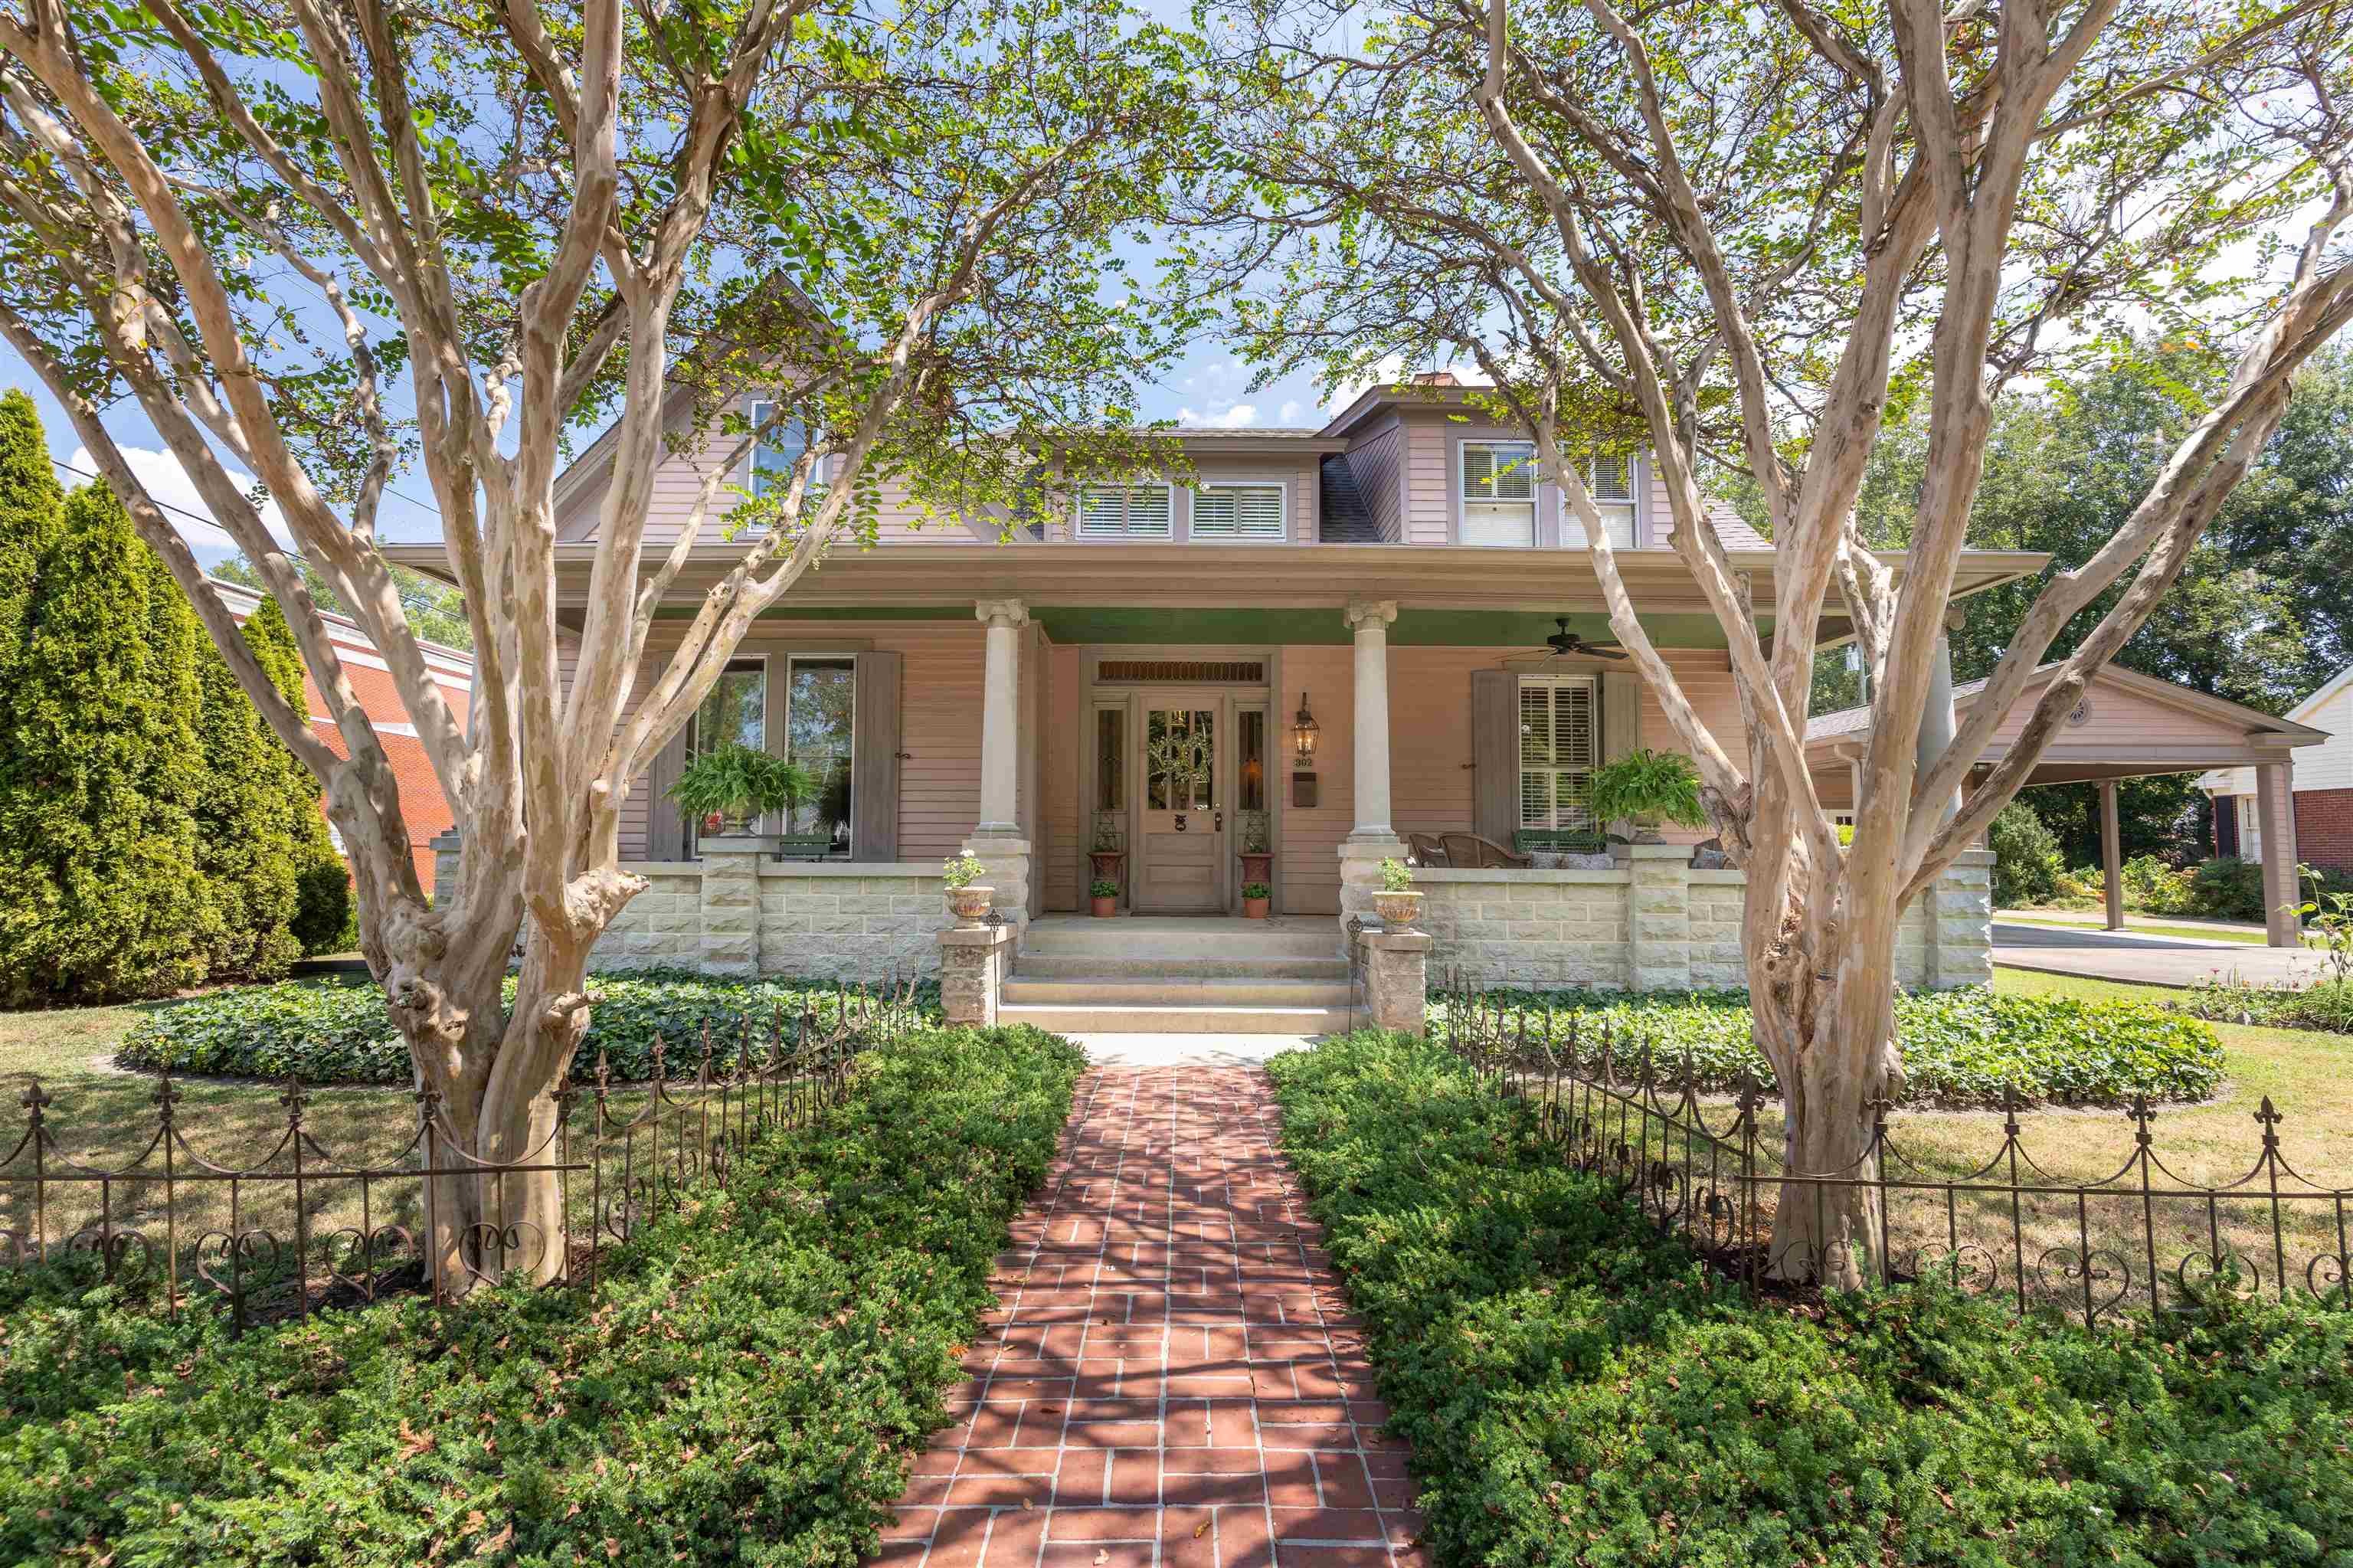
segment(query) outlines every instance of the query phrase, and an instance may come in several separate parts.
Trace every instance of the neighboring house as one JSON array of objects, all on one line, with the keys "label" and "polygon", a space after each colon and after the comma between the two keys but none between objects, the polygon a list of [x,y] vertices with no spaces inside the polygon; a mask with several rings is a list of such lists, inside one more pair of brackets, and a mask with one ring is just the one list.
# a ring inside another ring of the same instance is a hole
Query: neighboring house
[{"label": "neighboring house", "polygon": [[[1278,916],[1367,916],[1379,859],[1405,852],[1399,833],[1473,832],[1507,846],[1525,833],[1591,831],[1586,783],[1594,766],[1626,748],[1678,744],[1654,696],[1623,662],[1546,649],[1557,620],[1599,643],[1611,635],[1582,538],[1522,432],[1484,422],[1469,389],[1440,379],[1372,387],[1320,429],[1176,431],[1194,477],[1082,487],[1060,514],[1001,535],[992,518],[915,526],[911,508],[886,512],[875,548],[839,550],[761,620],[697,721],[628,798],[621,853],[657,884],[600,949],[600,961],[804,969],[926,962],[938,863],[969,844],[988,863],[999,906],[1018,919],[1085,908],[1089,843],[1101,823],[1124,846],[1124,910],[1160,916],[1238,914],[1240,833],[1263,820]],[[1424,873],[1435,962],[1526,981],[1652,986],[1739,981],[1736,870],[1678,869],[1672,917],[1645,881],[1645,919],[1632,919],[1630,870],[1469,870]],[[831,842],[833,864],[766,863],[758,869],[759,929],[746,941],[733,914],[695,926],[698,844],[665,790],[692,747],[723,736],[797,756],[825,786],[788,827]],[[1707,722],[1727,736],[1742,727],[1722,631],[1668,540],[1669,509],[1647,460],[1589,467],[1641,617]],[[1915,913],[1900,969],[1912,983],[1962,983],[1987,972],[1982,852],[1953,874],[1967,888]],[[559,481],[559,620],[577,628],[614,445],[594,443]],[[715,537],[693,548],[648,648],[648,682],[706,589],[741,553]],[[668,551],[704,471],[683,456],[664,461],[645,548]],[[1733,567],[1768,607],[1773,546],[1725,510],[1715,518]],[[2040,572],[2042,554],[1987,551],[1964,556],[1954,591],[1961,597]],[[2090,732],[2127,763],[2147,736],[2124,704],[2093,710]],[[438,545],[394,546],[394,560],[447,577]],[[789,461],[790,450],[748,457],[743,483]],[[1313,715],[1312,758],[1301,758],[1300,714]],[[1829,619],[1812,633],[1830,644],[1849,630]],[[1169,759],[1198,747],[1199,775]]]},{"label": "neighboring house", "polygon": [[[2353,668],[2348,668],[2285,713],[2285,720],[2326,733],[2327,741],[2296,753],[2288,787],[2293,806],[2288,819],[2303,861],[2322,867],[2353,871]],[[2263,859],[2264,829],[2259,784],[2253,769],[2239,768],[2209,771],[2197,781],[2213,799],[2216,854],[2253,861]]]},{"label": "neighboring house", "polygon": [[[356,697],[380,736],[398,784],[402,812],[409,832],[412,854],[424,889],[429,895],[435,882],[435,856],[429,842],[451,829],[453,815],[388,669],[373,642],[353,621],[341,614],[322,614]],[[474,663],[470,652],[421,641],[424,659],[462,727],[470,712]],[[329,717],[314,681],[306,668],[304,682],[306,709],[312,729],[337,756],[348,755],[341,736]],[[214,577],[211,584],[239,624],[259,607],[262,596],[256,589]]]}]

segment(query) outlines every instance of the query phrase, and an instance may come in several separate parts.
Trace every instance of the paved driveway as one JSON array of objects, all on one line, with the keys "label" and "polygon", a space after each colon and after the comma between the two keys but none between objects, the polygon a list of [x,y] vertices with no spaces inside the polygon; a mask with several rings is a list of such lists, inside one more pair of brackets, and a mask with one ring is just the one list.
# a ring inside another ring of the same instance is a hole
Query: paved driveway
[{"label": "paved driveway", "polygon": [[2255,985],[2307,985],[2321,977],[2327,964],[2323,955],[2308,949],[2278,948],[2223,941],[2004,923],[1997,920],[1992,928],[1994,964],[2121,981],[2181,987],[2210,978],[2234,976]]}]

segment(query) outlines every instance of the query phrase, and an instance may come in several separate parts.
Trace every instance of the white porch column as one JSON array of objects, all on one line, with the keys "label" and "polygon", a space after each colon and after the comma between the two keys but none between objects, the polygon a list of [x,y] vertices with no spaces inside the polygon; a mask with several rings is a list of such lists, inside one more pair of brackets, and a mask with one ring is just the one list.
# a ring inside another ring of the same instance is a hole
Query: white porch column
[{"label": "white porch column", "polygon": [[2122,895],[2118,788],[2116,780],[2101,780],[2098,786],[2105,919],[2106,929],[2122,930],[2126,926]]},{"label": "white porch column", "polygon": [[[1956,736],[1951,656],[1948,635],[1941,629],[1935,641],[1929,671],[1928,688],[1915,738],[1915,779],[1927,771],[1950,749]],[[1939,808],[1939,823],[1957,813],[1961,798],[1958,789]]]},{"label": "white porch column", "polygon": [[1020,629],[1029,622],[1025,605],[1018,599],[978,601],[975,614],[986,628],[981,770],[977,835],[1018,836],[1017,797],[1019,751],[1018,688]]},{"label": "white porch column", "polygon": [[1378,886],[1378,864],[1384,859],[1402,856],[1404,846],[1391,821],[1390,765],[1390,720],[1388,693],[1387,630],[1398,613],[1395,600],[1351,601],[1345,615],[1354,635],[1353,829],[1338,849],[1342,863],[1341,917],[1343,927],[1352,915],[1375,922],[1371,897]]},{"label": "white porch column", "polygon": [[1018,815],[1019,761],[1024,739],[1020,724],[1020,641],[1029,619],[1025,605],[1018,598],[976,601],[976,617],[986,627],[979,799],[976,824],[962,850],[982,861],[987,869],[984,880],[994,891],[993,909],[1017,926],[1026,924],[1029,903],[1030,844],[1022,835]]},{"label": "white porch column", "polygon": [[2286,760],[2257,764],[2254,768],[2268,946],[2291,948],[2301,945],[2301,921],[2290,911],[2299,902],[2292,763]]}]

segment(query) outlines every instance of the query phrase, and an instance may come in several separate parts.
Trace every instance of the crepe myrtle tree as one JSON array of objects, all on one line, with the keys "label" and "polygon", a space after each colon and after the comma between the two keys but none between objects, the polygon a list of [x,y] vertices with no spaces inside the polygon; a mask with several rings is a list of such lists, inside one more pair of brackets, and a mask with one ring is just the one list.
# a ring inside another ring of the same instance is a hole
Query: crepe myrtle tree
[{"label": "crepe myrtle tree", "polygon": [[[698,708],[748,627],[840,542],[865,539],[886,482],[936,512],[1005,516],[1035,487],[1030,454],[1053,450],[1063,465],[1134,461],[1085,432],[1134,424],[1122,392],[1188,321],[1182,302],[1132,301],[1116,286],[1123,235],[1158,210],[1172,170],[1193,159],[1186,40],[1109,0],[915,0],[881,8],[774,0],[658,7],[603,0],[427,7],[301,0],[5,2],[0,21],[0,329],[46,382],[275,733],[319,777],[356,876],[362,948],[412,1054],[445,1160],[546,1163],[559,1086],[591,1015],[584,975],[592,944],[643,884],[617,865],[617,816],[634,779]],[[277,692],[100,415],[127,400],[154,429],[284,609],[343,756]],[[307,562],[379,649],[463,837],[457,878],[426,900],[391,767],[302,579]],[[479,695],[462,723],[432,679],[378,542],[387,490],[426,484],[473,632]],[[450,1290],[499,1265],[559,1271],[557,1185],[547,1176],[432,1182],[429,1260]],[[575,432],[604,424],[615,445],[579,630],[559,650],[554,482]],[[675,545],[645,547],[656,464],[683,450],[716,459]],[[648,656],[650,623],[694,547],[733,547],[672,653]],[[753,493],[733,476],[754,432],[736,413],[753,391],[806,439],[797,461]],[[501,990],[519,938],[524,954],[511,1004]],[[264,526],[264,498],[280,509],[287,540]]]},{"label": "crepe myrtle tree", "polygon": [[[1408,0],[1339,26],[1349,6],[1239,0],[1217,14],[1228,145],[1253,212],[1198,263],[1264,280],[1243,303],[1253,350],[1271,373],[1307,366],[1335,383],[1469,356],[1484,371],[1483,411],[1525,428],[1582,528],[1611,627],[1698,768],[1706,816],[1747,878],[1743,932],[1757,1042],[1780,1082],[1790,1171],[1872,1178],[1874,1107],[1895,1097],[1904,1073],[1892,1022],[1897,919],[2012,797],[2092,675],[2147,617],[2279,420],[2294,374],[2353,313],[2353,278],[2338,237],[2353,200],[2348,143],[2347,5],[2092,0],[1882,0],[1843,7],[1667,0],[1634,10],[1606,0]],[[2045,583],[1949,747],[1923,765],[1915,754],[1996,397],[2021,376],[2111,355],[2147,325],[2235,345],[2236,372],[2168,455],[2145,497],[2088,562]],[[1640,448],[1650,452],[1678,555],[1724,630],[1740,713],[1736,731],[1707,723],[1643,626],[1583,476],[1586,456]],[[1836,593],[1871,669],[1871,726],[1851,848],[1844,848],[1814,792],[1803,754],[1815,628]],[[1862,1185],[1784,1189],[1771,1244],[1776,1274],[1849,1285],[1878,1273],[1875,1194]],[[1862,546],[1855,498],[1890,408],[1923,408],[1929,436],[1908,555],[1890,565]],[[1745,475],[1767,503],[1777,559],[1770,580],[1736,575],[1709,516],[1711,464]],[[1999,763],[1971,775],[2062,626],[2119,580],[2129,584],[2044,687]]]}]

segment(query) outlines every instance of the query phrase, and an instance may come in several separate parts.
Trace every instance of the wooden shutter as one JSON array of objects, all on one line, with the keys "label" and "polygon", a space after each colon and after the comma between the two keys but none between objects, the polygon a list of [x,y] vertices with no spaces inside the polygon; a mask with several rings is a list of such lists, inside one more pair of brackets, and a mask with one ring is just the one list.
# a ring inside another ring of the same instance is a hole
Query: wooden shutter
[{"label": "wooden shutter", "polygon": [[1285,536],[1284,492],[1280,484],[1204,486],[1194,493],[1189,533],[1193,537],[1264,540],[1281,540]]},{"label": "wooden shutter", "polygon": [[898,826],[901,783],[901,693],[903,656],[896,651],[876,651],[858,653],[853,724],[852,860],[862,862],[893,862],[899,858]]},{"label": "wooden shutter", "polygon": [[650,861],[681,861],[687,858],[687,825],[681,810],[669,795],[686,766],[689,726],[683,726],[656,756],[641,786],[648,790],[648,836],[646,856]]},{"label": "wooden shutter", "polygon": [[1638,748],[1641,744],[1641,678],[1631,671],[1610,671],[1601,675],[1601,753],[1599,760],[1606,763]]},{"label": "wooden shutter", "polygon": [[1481,670],[1471,673],[1472,746],[1473,770],[1472,831],[1480,836],[1510,848],[1518,825],[1519,754],[1518,676],[1508,670]]}]

